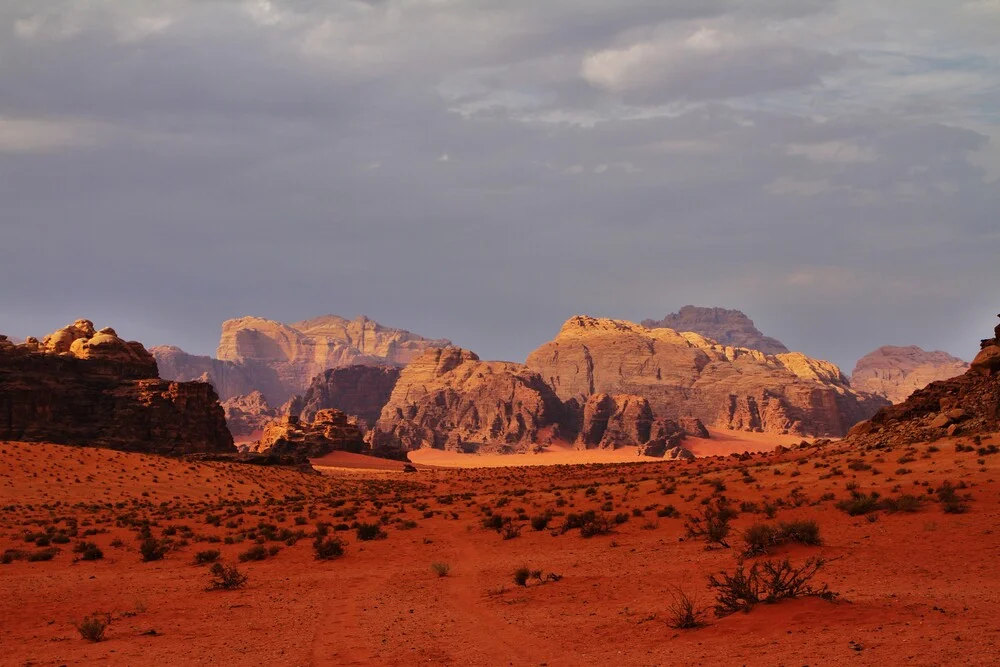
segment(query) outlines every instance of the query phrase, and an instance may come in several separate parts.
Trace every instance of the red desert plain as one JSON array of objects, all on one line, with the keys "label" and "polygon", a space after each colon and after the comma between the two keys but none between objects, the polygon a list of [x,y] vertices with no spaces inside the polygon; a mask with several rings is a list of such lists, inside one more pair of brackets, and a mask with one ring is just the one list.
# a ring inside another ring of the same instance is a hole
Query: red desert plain
[{"label": "red desert plain", "polygon": [[[445,665],[655,665],[996,664],[999,625],[998,436],[943,437],[932,442],[861,447],[830,440],[778,448],[762,435],[712,433],[723,453],[713,457],[708,439],[694,461],[630,461],[569,463],[567,452],[508,457],[500,468],[493,457],[417,452],[415,471],[403,471],[405,464],[338,452],[314,462],[318,472],[36,443],[0,442],[0,662],[11,665],[134,664]],[[99,643],[82,638],[87,631],[104,633]]]}]

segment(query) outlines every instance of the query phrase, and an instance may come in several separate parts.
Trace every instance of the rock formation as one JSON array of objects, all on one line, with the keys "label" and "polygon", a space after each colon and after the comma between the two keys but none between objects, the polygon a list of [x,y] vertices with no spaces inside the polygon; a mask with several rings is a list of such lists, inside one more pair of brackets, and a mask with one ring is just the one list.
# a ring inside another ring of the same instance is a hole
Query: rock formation
[{"label": "rock formation", "polygon": [[407,450],[429,447],[459,451],[524,451],[560,438],[559,425],[563,416],[563,405],[540,377],[520,364],[505,362],[483,362],[472,352],[455,347],[427,350],[403,370],[370,436],[373,447],[394,447]]},{"label": "rock formation", "polygon": [[962,360],[940,351],[928,352],[916,346],[899,347],[893,346],[884,346],[861,358],[855,367],[850,379],[850,385],[852,389],[879,395],[894,403],[902,402],[914,391],[934,381],[946,379],[962,374],[969,368],[969,364]]},{"label": "rock formation", "polygon": [[931,441],[945,435],[975,435],[1000,430],[1000,325],[997,326],[994,337],[981,341],[981,350],[965,373],[945,380],[937,381],[915,391],[904,402],[881,409],[869,420],[852,427],[848,440],[863,446],[879,446]]},{"label": "rock formation", "polygon": [[[686,432],[677,423],[653,419],[649,404],[644,397],[617,394],[593,396],[583,403],[573,400],[564,404],[538,374],[521,364],[481,360],[472,352],[454,347],[428,351],[404,369],[369,438],[373,447],[410,450],[428,447],[468,452],[496,452],[507,453],[531,451],[556,443],[575,443],[578,448],[640,446],[643,453],[662,456],[678,448]],[[688,423],[694,434],[708,436],[700,422],[689,419]]]},{"label": "rock formation", "polygon": [[270,406],[261,392],[254,391],[247,395],[233,397],[221,403],[224,409],[227,426],[237,442],[259,437],[266,425],[277,419],[279,415],[279,410]]},{"label": "rock formation", "polygon": [[567,320],[556,338],[528,355],[527,366],[541,375],[560,399],[584,405],[594,393],[625,393],[645,397],[655,418],[677,420],[683,417],[696,417],[706,424],[730,429],[838,437],[887,402],[882,398],[857,395],[835,365],[796,353],[768,355],[756,350],[724,346],[693,332],[680,333],[668,328],[646,328],[630,322],[579,316]]},{"label": "rock formation", "polygon": [[310,458],[317,458],[335,451],[361,452],[365,447],[362,434],[355,421],[341,411],[330,409],[325,409],[317,412],[311,421],[302,421],[296,416],[286,416],[281,422],[268,423],[260,440],[248,449],[253,452],[267,452],[274,455]]},{"label": "rock formation", "polygon": [[288,325],[257,317],[244,317],[224,322],[216,359],[191,355],[172,347],[153,348],[165,377],[180,380],[206,378],[215,385],[224,400],[259,390],[271,405],[281,405],[295,394],[303,393],[316,375],[328,369],[361,364],[403,366],[427,349],[447,346],[449,341],[427,339],[404,330],[385,327],[363,316],[352,320],[330,315]]},{"label": "rock formation", "polygon": [[0,440],[17,440],[107,447],[122,450],[175,455],[199,452],[235,452],[216,393],[209,384],[196,382],[179,383],[158,379],[156,362],[140,343],[123,341],[110,327],[96,331],[90,321],[80,320],[39,341],[31,337],[22,345],[0,343]]},{"label": "rock formation", "polygon": [[752,320],[739,310],[700,307],[688,305],[681,308],[679,312],[666,315],[662,320],[642,320],[641,325],[648,328],[666,328],[681,332],[693,332],[715,341],[722,345],[756,350],[768,355],[788,353],[789,349],[779,341],[765,335],[756,328]]},{"label": "rock formation", "polygon": [[308,388],[301,397],[297,396],[288,404],[288,412],[306,421],[311,421],[319,410],[333,408],[358,418],[360,427],[365,430],[375,424],[383,407],[387,404],[401,372],[398,367],[386,366],[353,365],[345,367],[327,370],[314,377]]}]

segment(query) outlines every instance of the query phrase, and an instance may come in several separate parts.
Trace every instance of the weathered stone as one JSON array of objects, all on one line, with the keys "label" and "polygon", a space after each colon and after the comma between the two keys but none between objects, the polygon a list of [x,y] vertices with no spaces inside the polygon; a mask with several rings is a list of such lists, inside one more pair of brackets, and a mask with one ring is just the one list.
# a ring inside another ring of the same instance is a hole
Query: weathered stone
[{"label": "weathered stone", "polygon": [[325,409],[317,412],[311,421],[300,421],[296,416],[287,416],[282,420],[266,425],[261,440],[248,448],[251,452],[266,452],[276,455],[300,456],[310,458],[319,458],[334,451],[363,452],[364,444],[362,434],[355,420],[344,413],[333,409]]},{"label": "weathered stone", "polygon": [[384,366],[353,365],[345,367],[327,370],[313,378],[308,388],[299,401],[293,401],[287,408],[306,421],[312,420],[318,410],[333,408],[357,417],[361,428],[365,430],[374,425],[392,393],[401,371],[398,367]]},{"label": "weathered stone", "polygon": [[227,426],[237,441],[243,441],[259,437],[266,425],[278,418],[278,411],[270,406],[261,392],[254,391],[247,395],[230,398],[222,403],[225,413]]},{"label": "weathered stone", "polygon": [[722,345],[756,350],[771,355],[789,352],[788,348],[778,340],[764,335],[755,326],[752,320],[740,311],[721,308],[707,308],[688,305],[681,308],[679,312],[667,315],[661,320],[642,320],[642,326],[649,328],[666,328],[682,332],[693,332],[715,341]]},{"label": "weathered stone", "polygon": [[894,404],[903,401],[914,391],[921,388],[934,381],[947,379],[964,373],[970,366],[965,361],[940,351],[928,352],[916,346],[899,347],[895,346],[884,346],[861,358],[856,365],[850,379],[850,385],[853,390],[883,396]]},{"label": "weathered stone", "polygon": [[17,346],[0,348],[0,439],[107,447],[121,450],[174,455],[198,452],[235,452],[231,435],[226,427],[223,410],[211,385],[194,382],[179,383],[158,379],[156,362],[140,343],[122,341],[112,329],[95,330],[89,321],[83,319],[45,338],[42,343],[30,342]]}]

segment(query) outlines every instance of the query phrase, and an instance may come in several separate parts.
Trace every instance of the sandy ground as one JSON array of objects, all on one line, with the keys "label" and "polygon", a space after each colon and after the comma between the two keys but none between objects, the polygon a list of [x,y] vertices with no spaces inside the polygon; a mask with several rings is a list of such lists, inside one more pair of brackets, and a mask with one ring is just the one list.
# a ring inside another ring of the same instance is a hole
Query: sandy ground
[{"label": "sandy ground", "polygon": [[[993,665],[1000,648],[996,610],[1000,604],[997,455],[956,450],[954,438],[934,443],[865,453],[842,451],[839,443],[784,454],[677,462],[586,464],[539,467],[462,469],[424,468],[414,473],[350,468],[342,456],[319,475],[225,463],[189,463],[165,458],[59,446],[0,443],[0,552],[37,553],[39,535],[58,549],[49,561],[0,563],[0,665],[286,664],[291,665],[721,665]],[[806,597],[716,618],[706,576],[736,567],[742,531],[754,522],[813,518],[821,525],[822,546],[777,546],[770,557],[801,563],[812,555],[828,559],[816,579],[841,595],[835,602]],[[722,494],[742,510],[733,521],[732,548],[708,548],[702,539],[686,537],[685,519]],[[914,513],[881,511],[852,517],[835,506],[850,495],[848,487],[893,498],[905,493],[928,498]],[[245,588],[210,592],[208,567],[193,564],[196,553],[210,548],[249,576]],[[560,531],[569,514],[589,510],[624,521],[609,534],[586,538],[577,530]],[[706,626],[688,631],[670,628],[671,602],[679,589],[697,599]],[[335,561],[315,560],[312,539],[318,522],[330,523],[345,542],[346,554]],[[931,492],[945,480],[964,485],[968,513],[946,514]],[[84,641],[73,625],[92,613],[111,615],[105,642]],[[137,547],[142,529],[172,545],[163,560],[143,563]],[[508,517],[521,531],[509,540],[482,524],[489,513]],[[101,560],[80,561],[72,548],[81,540],[95,543],[105,554]],[[381,524],[386,538],[361,542],[354,522]],[[259,543],[276,551],[263,560],[241,563],[237,557]],[[520,566],[540,570],[543,578],[518,587],[511,574]],[[547,528],[535,531],[527,518],[550,514]],[[435,574],[433,563],[448,565],[447,577]]]},{"label": "sandy ground", "polygon": [[[482,468],[561,465],[626,463],[663,463],[663,458],[638,455],[638,447],[623,447],[613,450],[578,450],[569,445],[553,445],[537,453],[511,454],[465,454],[432,449],[421,449],[407,454],[411,462],[429,466],[456,468]],[[687,438],[683,445],[698,457],[725,456],[733,453],[773,451],[777,445],[791,446],[804,442],[801,436],[778,435],[709,429],[711,439]]]}]

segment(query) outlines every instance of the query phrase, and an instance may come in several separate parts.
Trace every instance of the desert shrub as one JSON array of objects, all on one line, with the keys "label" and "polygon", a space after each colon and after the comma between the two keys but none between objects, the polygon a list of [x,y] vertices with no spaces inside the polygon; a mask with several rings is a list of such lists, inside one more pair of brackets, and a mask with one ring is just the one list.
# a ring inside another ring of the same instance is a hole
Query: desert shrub
[{"label": "desert shrub", "polygon": [[374,523],[370,524],[366,523],[359,523],[356,529],[356,535],[358,540],[363,541],[369,541],[386,538],[387,535],[380,525]]},{"label": "desert shrub", "polygon": [[515,524],[512,519],[509,518],[504,521],[502,528],[499,532],[504,540],[510,540],[519,537],[522,528],[520,524]]},{"label": "desert shrub", "polygon": [[99,642],[104,639],[107,628],[110,624],[111,618],[109,614],[93,614],[84,618],[81,622],[75,625],[82,638],[92,642]]},{"label": "desert shrub", "polygon": [[671,627],[677,629],[693,629],[701,627],[705,624],[701,619],[702,611],[697,608],[697,602],[679,588],[674,590],[672,601],[669,603],[667,611],[668,615],[667,624]]},{"label": "desert shrub", "polygon": [[0,557],[0,564],[9,564],[17,560],[22,560],[28,556],[24,551],[16,549],[6,549]]},{"label": "desert shrub", "polygon": [[837,502],[836,507],[851,516],[858,516],[870,513],[879,510],[881,506],[878,493],[873,491],[870,495],[852,489],[850,498]]},{"label": "desert shrub", "polygon": [[256,561],[266,560],[267,555],[267,549],[262,545],[258,544],[251,547],[239,555],[237,559],[241,562]]},{"label": "desert shrub", "polygon": [[29,562],[51,561],[58,552],[58,548],[51,547],[28,554],[27,559],[25,559]]},{"label": "desert shrub", "polygon": [[690,516],[686,526],[688,537],[702,537],[709,545],[717,544],[726,548],[730,546],[726,540],[731,531],[730,521],[737,516],[736,510],[732,508],[728,500],[723,497],[718,497],[703,508],[701,516]]},{"label": "desert shrub", "polygon": [[168,550],[168,546],[166,542],[157,539],[152,537],[146,537],[140,544],[140,551],[142,562],[149,562],[163,559]]},{"label": "desert shrub", "polygon": [[946,480],[936,491],[937,496],[942,509],[945,513],[956,514],[964,513],[968,510],[968,506],[958,494],[955,486]]},{"label": "desert shrub", "polygon": [[530,523],[533,530],[540,531],[544,530],[548,526],[551,516],[548,512],[532,517]]},{"label": "desert shrub", "polygon": [[735,570],[731,573],[724,571],[709,576],[708,586],[716,592],[715,614],[720,617],[740,611],[747,612],[759,603],[773,603],[780,600],[809,596],[834,597],[826,585],[819,588],[813,586],[812,579],[826,562],[821,558],[810,558],[798,567],[793,566],[788,559],[756,562],[748,569],[743,561],[739,561]]},{"label": "desert shrub", "polygon": [[894,512],[915,512],[919,510],[924,501],[919,497],[907,494],[903,494],[895,498],[888,498],[882,501],[882,505],[887,511]]},{"label": "desert shrub", "polygon": [[344,555],[345,551],[343,541],[336,537],[327,537],[317,536],[313,544],[315,558],[318,560],[330,560],[338,558]]},{"label": "desert shrub", "polygon": [[673,505],[669,504],[662,508],[658,509],[656,513],[658,517],[663,518],[665,517],[670,518],[680,515],[678,511]]},{"label": "desert shrub", "polygon": [[795,520],[797,521],[781,522],[777,526],[761,523],[756,523],[746,529],[743,534],[743,538],[746,543],[743,553],[743,557],[751,557],[765,554],[775,547],[792,542],[808,545],[820,545],[819,524],[812,520]]},{"label": "desert shrub", "polygon": [[208,590],[231,590],[241,588],[248,581],[248,576],[232,565],[226,565],[217,562],[213,564],[210,570],[212,577]]},{"label": "desert shrub", "polygon": [[73,551],[79,555],[79,559],[85,561],[91,561],[103,559],[103,552],[96,544],[84,541],[80,541],[75,545]]},{"label": "desert shrub", "polygon": [[527,586],[527,583],[531,575],[531,570],[527,567],[519,567],[514,571],[513,578],[515,584],[523,587]]},{"label": "desert shrub", "polygon": [[607,534],[611,532],[613,525],[611,521],[604,515],[594,513],[587,517],[580,527],[580,535],[585,538],[589,538],[594,536]]},{"label": "desert shrub", "polygon": [[451,568],[449,564],[441,562],[436,562],[431,565],[432,571],[439,577],[443,577],[447,576],[450,572]]},{"label": "desert shrub", "polygon": [[213,563],[218,560],[221,553],[219,550],[203,550],[205,551],[200,551],[195,554],[194,563],[198,565]]}]

